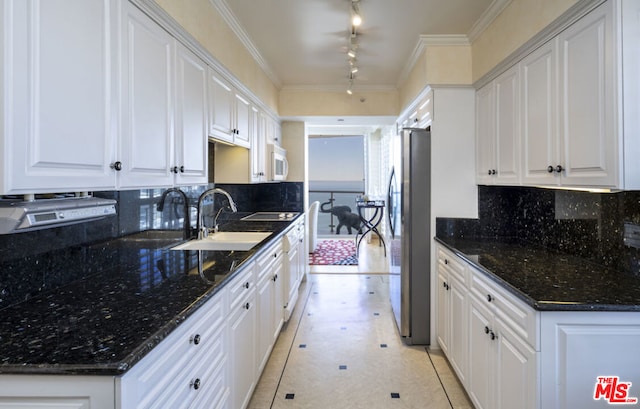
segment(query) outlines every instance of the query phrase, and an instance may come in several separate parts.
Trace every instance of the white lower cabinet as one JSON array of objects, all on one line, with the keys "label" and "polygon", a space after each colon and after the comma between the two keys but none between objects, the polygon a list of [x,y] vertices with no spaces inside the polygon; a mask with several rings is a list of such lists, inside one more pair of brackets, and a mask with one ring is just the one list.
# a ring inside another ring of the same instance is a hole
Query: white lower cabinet
[{"label": "white lower cabinet", "polygon": [[121,408],[187,408],[202,395],[218,395],[210,398],[215,401],[223,401],[231,388],[227,381],[220,384],[215,375],[226,368],[228,350],[226,330],[227,302],[227,292],[223,289],[178,328],[142,360],[118,380]]},{"label": "white lower cabinet", "polygon": [[243,408],[247,406],[257,382],[257,355],[256,351],[257,345],[257,317],[255,267],[253,264],[245,273],[236,278],[229,284],[230,296],[230,307],[228,320],[229,336],[232,341],[229,348],[229,368],[231,391],[231,407],[236,408]]},{"label": "white lower cabinet", "polygon": [[438,341],[476,408],[506,409],[513,408],[539,408],[538,360],[539,356],[539,313],[509,294],[461,259],[438,245],[438,272],[439,278],[438,309]]},{"label": "white lower cabinet", "polygon": [[640,340],[640,312],[561,312],[542,312],[541,329],[544,335],[541,346],[543,353],[540,360],[541,408],[581,408],[590,409],[612,407],[636,407],[640,394],[640,355],[637,351]]},{"label": "white lower cabinet", "polygon": [[284,301],[284,320],[288,321],[297,302],[299,286],[302,281],[304,276],[306,263],[305,254],[306,250],[304,228],[305,230],[304,218],[299,218],[293,225],[287,233],[284,240],[285,260]]},{"label": "white lower cabinet", "polygon": [[0,409],[28,409],[32,408],[43,409],[112,409],[116,407],[114,392],[114,377],[74,376],[72,383],[69,376],[43,375],[24,376],[20,375],[0,375]]},{"label": "white lower cabinet", "polygon": [[[438,272],[439,282],[437,322],[438,341],[468,394],[476,409],[509,409],[513,408],[542,409],[601,408],[614,404],[634,404],[640,395],[640,355],[634,352],[640,344],[640,311],[537,311],[510,294],[485,274],[438,244]],[[456,312],[454,305],[462,303],[452,290],[461,284],[460,276],[468,279],[466,298],[468,316]],[[463,343],[459,348],[455,346],[456,341]],[[461,354],[459,350],[466,351],[468,355]]]},{"label": "white lower cabinet", "polygon": [[467,274],[463,264],[453,255],[442,248],[438,248],[438,311],[438,342],[449,358],[450,363],[460,380],[464,383],[467,373],[468,356],[465,339],[467,332],[468,319]]},{"label": "white lower cabinet", "polygon": [[283,281],[283,249],[282,242],[279,241],[268,248],[264,253],[256,262],[256,266],[258,278],[257,299],[258,307],[258,342],[257,355],[258,371],[261,372],[265,366],[282,327],[284,321],[282,295]]}]

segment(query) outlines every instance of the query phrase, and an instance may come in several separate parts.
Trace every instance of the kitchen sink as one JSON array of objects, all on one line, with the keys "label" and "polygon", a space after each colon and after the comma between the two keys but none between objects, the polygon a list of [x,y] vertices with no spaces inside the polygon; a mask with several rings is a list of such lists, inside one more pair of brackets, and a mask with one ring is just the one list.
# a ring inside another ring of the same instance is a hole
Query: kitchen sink
[{"label": "kitchen sink", "polygon": [[256,245],[271,235],[272,232],[230,232],[225,231],[211,234],[205,238],[197,240],[192,240],[171,248],[174,250],[194,250],[217,251],[247,251],[251,249]]}]

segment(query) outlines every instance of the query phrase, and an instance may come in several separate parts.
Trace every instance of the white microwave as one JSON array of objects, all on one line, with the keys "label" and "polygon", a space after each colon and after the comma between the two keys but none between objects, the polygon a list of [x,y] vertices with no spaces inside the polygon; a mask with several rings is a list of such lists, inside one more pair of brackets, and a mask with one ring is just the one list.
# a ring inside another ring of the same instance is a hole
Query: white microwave
[{"label": "white microwave", "polygon": [[286,150],[274,144],[268,144],[269,160],[269,170],[268,172],[269,180],[274,181],[285,181],[288,173],[288,163],[286,157]]}]

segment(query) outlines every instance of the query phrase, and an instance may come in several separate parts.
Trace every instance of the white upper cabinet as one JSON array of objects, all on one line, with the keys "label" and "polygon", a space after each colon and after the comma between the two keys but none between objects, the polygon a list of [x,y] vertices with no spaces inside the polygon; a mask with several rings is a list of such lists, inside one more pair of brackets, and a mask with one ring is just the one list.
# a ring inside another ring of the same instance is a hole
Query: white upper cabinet
[{"label": "white upper cabinet", "polygon": [[154,187],[206,183],[206,148],[207,128],[206,65],[173,38],[168,32],[128,1],[110,0],[3,1],[0,11],[4,29],[2,33],[2,101],[1,110],[3,166],[0,194],[24,194]]},{"label": "white upper cabinet", "polygon": [[[569,26],[550,41],[531,52],[517,64],[520,78],[519,96],[514,95],[513,106],[505,99],[505,113],[511,109],[517,130],[521,133],[521,148],[515,144],[521,178],[513,177],[509,181],[501,177],[512,170],[503,167],[511,163],[500,157],[505,152],[500,132],[512,127],[508,117],[498,115],[496,125],[498,158],[497,183],[588,188],[640,189],[640,162],[636,159],[640,153],[640,121],[638,113],[640,104],[640,87],[638,83],[640,68],[640,5],[633,0],[608,0]],[[482,140],[481,135],[487,132],[491,119],[482,107],[478,107],[477,120],[478,143]],[[489,183],[481,173],[487,172],[483,151],[489,147],[478,145],[478,183]],[[478,104],[482,103],[484,91],[490,84],[478,90]],[[501,92],[496,88],[497,110],[500,111]],[[506,91],[501,97],[511,98]]]},{"label": "white upper cabinet", "polygon": [[250,128],[251,110],[249,100],[238,92],[232,85],[212,69],[209,69],[208,79],[209,95],[209,135],[216,139],[243,147],[249,148],[250,144]]},{"label": "white upper cabinet", "polygon": [[560,162],[552,165],[556,173],[561,173],[563,185],[615,187],[618,185],[618,137],[616,120],[615,48],[613,14],[613,1],[609,1],[599,7],[559,35],[559,88],[560,92],[559,105],[561,152]]},{"label": "white upper cabinet", "polygon": [[477,148],[476,179],[478,184],[517,184],[519,180],[519,131],[518,127],[519,87],[519,75],[517,67],[513,67],[477,92],[476,104],[477,116],[476,144]]},{"label": "white upper cabinet", "polygon": [[476,91],[476,180],[478,184],[491,184],[497,172],[495,167],[495,90],[493,82]]},{"label": "white upper cabinet", "polygon": [[177,184],[198,184],[207,182],[207,139],[208,123],[207,100],[207,65],[198,57],[178,42],[176,53],[176,87],[175,132],[175,158],[172,171],[175,175]]},{"label": "white upper cabinet", "polygon": [[495,155],[497,172],[496,183],[505,184],[513,184],[519,182],[519,151],[520,147],[519,142],[519,72],[516,66],[504,73],[495,80],[496,106],[495,133]]},{"label": "white upper cabinet", "polygon": [[554,39],[523,59],[520,65],[522,101],[521,111],[522,115],[521,123],[522,159],[522,179],[524,184],[557,184],[555,168],[559,162],[559,145],[557,129],[557,41]]},{"label": "white upper cabinet", "polygon": [[112,142],[117,131],[113,102],[116,98],[114,67],[117,60],[115,42],[116,35],[111,17],[116,11],[116,2],[112,0],[5,0],[0,6],[0,19],[2,23],[2,51],[0,119],[3,168],[0,184],[0,193],[29,193],[76,190],[110,189],[115,186],[113,172],[109,167],[114,147]]},{"label": "white upper cabinet", "polygon": [[213,69],[209,69],[208,77],[209,97],[209,135],[215,138],[231,143],[234,141],[233,124],[232,114],[233,116],[234,93],[230,84],[223,80]]},{"label": "white upper cabinet", "polygon": [[121,142],[116,162],[120,163],[120,187],[137,187],[172,185],[173,177],[171,172],[173,153],[173,143],[174,59],[175,41],[168,33],[141,11],[126,1],[123,6],[122,35],[122,98],[121,107],[122,117]]},{"label": "white upper cabinet", "polygon": [[252,112],[250,102],[244,97],[237,92],[234,93],[235,111],[235,131],[234,142],[236,145],[248,148],[250,147],[250,133]]}]

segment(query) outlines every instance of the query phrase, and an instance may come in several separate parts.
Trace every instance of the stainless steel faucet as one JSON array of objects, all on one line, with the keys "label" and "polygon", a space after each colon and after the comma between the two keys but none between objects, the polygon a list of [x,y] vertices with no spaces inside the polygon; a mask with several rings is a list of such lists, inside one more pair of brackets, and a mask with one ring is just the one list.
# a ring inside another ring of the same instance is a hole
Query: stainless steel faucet
[{"label": "stainless steel faucet", "polygon": [[185,240],[191,238],[191,229],[190,214],[189,203],[187,195],[181,190],[177,188],[169,188],[163,192],[159,202],[157,203],[156,207],[159,212],[162,212],[163,210],[166,198],[171,192],[176,193],[182,196],[183,202],[183,206],[184,220],[183,224],[184,238]]},{"label": "stainless steel faucet", "polygon": [[[209,231],[204,224],[204,213],[202,208],[205,199],[209,196],[213,196],[217,193],[225,195],[229,203],[229,207],[233,212],[237,212],[237,208],[234,201],[228,192],[220,188],[213,188],[205,191],[201,194],[198,200],[197,209],[197,223],[198,239],[204,238],[208,236]],[[218,231],[217,219],[222,209],[220,209],[215,215],[214,222],[213,231],[216,232]]]}]

